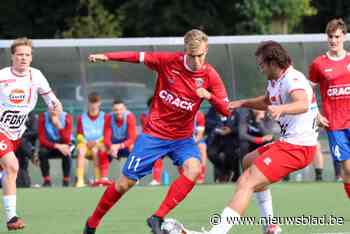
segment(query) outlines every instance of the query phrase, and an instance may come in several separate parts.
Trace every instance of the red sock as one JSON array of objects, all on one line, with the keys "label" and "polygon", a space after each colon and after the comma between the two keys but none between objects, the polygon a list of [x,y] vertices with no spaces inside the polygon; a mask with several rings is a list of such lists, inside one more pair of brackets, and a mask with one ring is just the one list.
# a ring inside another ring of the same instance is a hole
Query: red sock
[{"label": "red sock", "polygon": [[165,198],[162,202],[159,208],[155,213],[155,215],[161,218],[163,218],[174,208],[182,201],[193,188],[195,184],[196,183],[192,181],[185,176],[185,175],[181,174],[171,185]]},{"label": "red sock", "polygon": [[350,199],[350,183],[344,183],[344,188],[346,192],[349,199]]},{"label": "red sock", "polygon": [[88,226],[92,228],[96,228],[100,222],[102,218],[115,203],[121,198],[122,194],[121,194],[115,189],[115,185],[114,183],[107,187],[92,215],[89,217],[88,222]]},{"label": "red sock", "polygon": [[206,168],[207,170],[206,165],[201,165],[201,172],[198,178],[199,181],[204,181],[205,179],[206,170]]},{"label": "red sock", "polygon": [[178,166],[177,169],[177,170],[180,176],[181,175],[183,174],[183,167]]},{"label": "red sock", "polygon": [[51,177],[49,176],[44,176],[43,178],[44,182],[47,181],[51,181]]},{"label": "red sock", "polygon": [[101,151],[98,153],[99,159],[99,164],[101,175],[101,177],[108,177],[109,173],[109,166],[108,153],[103,151]]},{"label": "red sock", "polygon": [[152,173],[153,179],[160,183],[161,181],[161,177],[163,170],[163,161],[164,160],[160,159],[156,161],[153,167],[153,171]]}]

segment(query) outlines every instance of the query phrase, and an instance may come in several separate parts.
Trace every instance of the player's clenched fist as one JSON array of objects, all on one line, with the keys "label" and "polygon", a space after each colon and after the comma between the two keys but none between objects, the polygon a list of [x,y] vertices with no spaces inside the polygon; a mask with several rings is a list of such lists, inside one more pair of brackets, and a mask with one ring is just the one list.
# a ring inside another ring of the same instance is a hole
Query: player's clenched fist
[{"label": "player's clenched fist", "polygon": [[269,105],[267,108],[267,112],[268,114],[271,118],[276,120],[280,118],[280,116],[284,114],[284,110],[283,106],[279,106]]},{"label": "player's clenched fist", "polygon": [[205,89],[203,88],[200,88],[196,89],[196,91],[197,95],[201,98],[203,98],[207,100],[209,100],[211,97],[211,93]]},{"label": "player's clenched fist", "polygon": [[103,54],[91,54],[90,56],[89,54],[88,60],[91,62],[103,61],[107,61],[108,59],[108,57]]}]

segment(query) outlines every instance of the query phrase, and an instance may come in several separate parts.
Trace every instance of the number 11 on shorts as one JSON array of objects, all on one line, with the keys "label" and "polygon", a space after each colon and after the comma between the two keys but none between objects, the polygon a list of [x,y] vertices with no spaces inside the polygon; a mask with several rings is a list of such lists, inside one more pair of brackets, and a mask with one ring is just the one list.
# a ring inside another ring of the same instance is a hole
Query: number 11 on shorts
[{"label": "number 11 on shorts", "polygon": [[134,171],[136,171],[138,166],[139,166],[141,159],[142,158],[137,158],[134,156],[132,156],[130,162],[128,166],[128,170],[130,170],[132,167]]}]

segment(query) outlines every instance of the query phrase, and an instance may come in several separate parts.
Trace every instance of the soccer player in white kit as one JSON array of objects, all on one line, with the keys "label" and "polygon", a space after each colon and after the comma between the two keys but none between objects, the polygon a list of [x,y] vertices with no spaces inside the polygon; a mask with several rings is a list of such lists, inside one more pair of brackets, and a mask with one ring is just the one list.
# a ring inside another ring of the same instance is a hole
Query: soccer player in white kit
[{"label": "soccer player in white kit", "polygon": [[[241,100],[230,102],[229,106],[233,110],[239,107],[243,107],[267,111],[271,117],[277,120],[281,127],[280,139],[263,146],[245,156],[243,162],[245,169],[244,173],[240,176],[235,193],[229,204],[223,211],[221,215],[221,223],[215,226],[208,232],[202,232],[186,231],[187,234],[207,233],[208,234],[227,234],[234,224],[231,220],[240,218],[244,213],[249,204],[251,197],[255,193],[262,216],[265,217],[273,216],[271,193],[267,186],[280,180],[289,174],[305,167],[313,161],[317,142],[317,117],[318,111],[316,102],[311,85],[302,73],[293,68],[291,59],[287,52],[279,43],[272,41],[261,43],[255,53],[259,69],[266,76],[268,80],[267,90],[265,95],[250,99]],[[281,231],[278,225],[266,224],[263,233],[268,234],[280,233]]]},{"label": "soccer player in white kit", "polygon": [[0,164],[5,175],[2,180],[3,190],[3,202],[8,230],[12,230],[21,229],[25,227],[23,220],[17,216],[16,209],[16,180],[18,169],[18,162],[14,152],[20,144],[20,139],[25,130],[25,123],[28,115],[35,107],[37,101],[38,93],[42,96],[45,102],[51,110],[62,111],[62,105],[52,91],[46,79],[40,71],[34,68],[30,67],[32,60],[32,40],[25,38],[20,38],[13,41],[11,48],[11,66],[0,70]]}]

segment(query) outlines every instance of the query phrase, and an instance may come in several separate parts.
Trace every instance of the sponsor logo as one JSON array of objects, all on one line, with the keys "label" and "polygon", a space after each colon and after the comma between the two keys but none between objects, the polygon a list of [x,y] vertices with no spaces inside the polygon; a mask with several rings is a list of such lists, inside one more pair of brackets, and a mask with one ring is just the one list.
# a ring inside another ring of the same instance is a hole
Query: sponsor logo
[{"label": "sponsor logo", "polygon": [[0,123],[4,124],[6,126],[11,129],[16,129],[20,128],[22,124],[24,124],[25,121],[27,117],[27,114],[21,114],[21,112],[19,111],[15,111],[7,110],[9,111],[4,111],[0,119]]},{"label": "sponsor logo", "polygon": [[24,90],[20,89],[14,89],[10,92],[9,97],[9,99],[11,103],[15,104],[19,104],[23,102],[25,99],[25,94]]},{"label": "sponsor logo", "polygon": [[350,86],[346,87],[337,87],[329,88],[327,91],[327,95],[331,97],[335,97],[340,96],[350,95]]},{"label": "sponsor logo", "polygon": [[161,90],[159,93],[159,97],[164,101],[169,104],[177,107],[184,110],[191,111],[193,110],[194,103],[184,100],[180,97],[178,97],[172,94],[165,90]]},{"label": "sponsor logo", "polygon": [[327,68],[323,70],[326,72],[332,72],[334,70],[331,68]]}]

